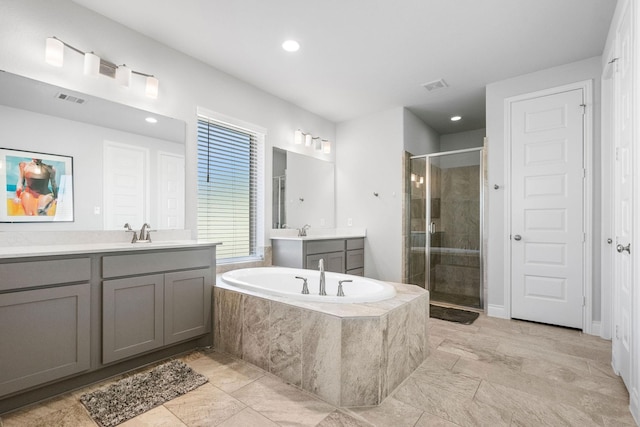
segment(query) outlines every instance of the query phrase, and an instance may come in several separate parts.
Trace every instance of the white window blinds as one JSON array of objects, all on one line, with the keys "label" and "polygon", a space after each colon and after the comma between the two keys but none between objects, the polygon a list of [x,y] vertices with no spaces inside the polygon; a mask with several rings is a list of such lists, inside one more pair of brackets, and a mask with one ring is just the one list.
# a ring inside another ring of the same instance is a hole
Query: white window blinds
[{"label": "white window blinds", "polygon": [[199,240],[223,243],[217,249],[217,258],[223,260],[238,259],[256,256],[257,189],[258,169],[258,135],[250,131],[212,120],[203,116],[198,116],[198,197],[197,230]]}]

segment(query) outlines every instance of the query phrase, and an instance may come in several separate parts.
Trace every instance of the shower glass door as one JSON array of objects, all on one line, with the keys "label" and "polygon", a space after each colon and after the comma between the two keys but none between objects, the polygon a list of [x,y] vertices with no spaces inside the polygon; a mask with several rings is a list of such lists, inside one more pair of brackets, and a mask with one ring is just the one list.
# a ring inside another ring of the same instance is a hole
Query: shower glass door
[{"label": "shower glass door", "polygon": [[[409,282],[417,284],[423,279],[422,285],[429,290],[432,301],[474,308],[483,308],[482,257],[482,198],[483,194],[482,165],[482,148],[441,153],[411,159],[411,245],[409,265]],[[422,201],[424,202],[422,211],[416,205]],[[417,261],[422,250],[423,262]],[[422,278],[418,272],[422,267]]]}]

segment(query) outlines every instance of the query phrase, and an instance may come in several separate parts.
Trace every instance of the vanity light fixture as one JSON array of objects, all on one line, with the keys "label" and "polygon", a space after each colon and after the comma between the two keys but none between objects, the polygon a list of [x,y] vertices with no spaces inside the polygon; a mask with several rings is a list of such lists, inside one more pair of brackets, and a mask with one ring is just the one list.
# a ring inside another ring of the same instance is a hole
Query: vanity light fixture
[{"label": "vanity light fixture", "polygon": [[132,74],[140,75],[146,78],[145,93],[146,96],[154,99],[158,98],[159,84],[159,80],[152,75],[133,70],[125,65],[116,66],[116,64],[101,58],[93,52],[84,52],[65,42],[55,37],[50,37],[46,39],[45,60],[48,64],[59,67],[62,67],[64,63],[64,48],[66,47],[75,52],[84,56],[84,74],[95,77],[101,74],[116,79],[117,82],[124,87],[129,87],[131,83],[131,78]]},{"label": "vanity light fixture", "polygon": [[330,141],[317,136],[312,135],[304,132],[299,129],[297,129],[294,134],[294,144],[302,146],[303,140],[305,147],[312,147],[315,151],[320,151],[325,154],[331,154],[331,143]]},{"label": "vanity light fixture", "polygon": [[116,68],[116,74],[115,78],[117,83],[126,88],[130,87],[132,75],[132,70],[124,64]]},{"label": "vanity light fixture", "polygon": [[458,121],[462,119],[462,117],[458,115],[454,116],[453,115],[450,119],[450,120],[456,122],[454,121]]},{"label": "vanity light fixture", "polygon": [[99,73],[100,65],[100,58],[92,52],[88,52],[84,54],[84,74],[88,76],[94,77],[98,77]]},{"label": "vanity light fixture", "polygon": [[322,150],[324,154],[330,154],[331,152],[331,142],[327,140],[323,140],[322,143]]}]

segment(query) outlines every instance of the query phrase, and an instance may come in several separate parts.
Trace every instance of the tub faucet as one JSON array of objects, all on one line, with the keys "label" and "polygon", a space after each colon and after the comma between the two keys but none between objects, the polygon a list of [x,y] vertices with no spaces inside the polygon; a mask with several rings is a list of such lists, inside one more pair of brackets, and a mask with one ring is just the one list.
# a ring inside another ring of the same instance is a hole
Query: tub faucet
[{"label": "tub faucet", "polygon": [[319,295],[326,295],[325,282],[324,259],[323,261],[322,257],[319,261],[320,280],[319,283]]}]

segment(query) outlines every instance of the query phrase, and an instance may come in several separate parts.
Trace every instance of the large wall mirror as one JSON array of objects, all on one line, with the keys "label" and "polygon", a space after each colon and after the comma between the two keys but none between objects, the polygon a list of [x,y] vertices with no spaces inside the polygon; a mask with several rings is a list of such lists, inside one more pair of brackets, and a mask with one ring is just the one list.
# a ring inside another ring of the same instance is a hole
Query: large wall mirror
[{"label": "large wall mirror", "polygon": [[[185,122],[5,72],[0,72],[0,116],[3,124],[0,128],[0,148],[73,158],[73,196],[74,222],[49,223],[16,221],[0,222],[0,231],[51,230],[100,230],[121,229],[126,221],[136,228],[147,222],[157,229],[184,229],[184,200]],[[13,179],[14,171],[6,171],[7,165],[0,164],[0,174],[6,177],[0,192],[5,198],[2,203],[13,204],[17,213],[20,202]]]},{"label": "large wall mirror", "polygon": [[273,147],[272,190],[272,228],[300,228],[308,223],[312,228],[335,228],[335,170],[334,163]]}]

